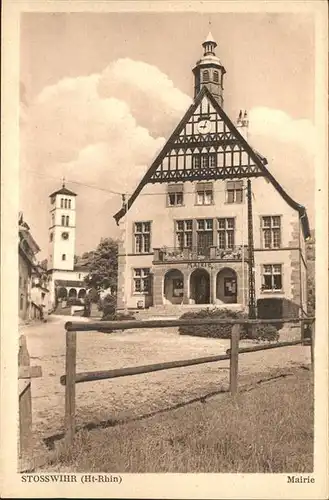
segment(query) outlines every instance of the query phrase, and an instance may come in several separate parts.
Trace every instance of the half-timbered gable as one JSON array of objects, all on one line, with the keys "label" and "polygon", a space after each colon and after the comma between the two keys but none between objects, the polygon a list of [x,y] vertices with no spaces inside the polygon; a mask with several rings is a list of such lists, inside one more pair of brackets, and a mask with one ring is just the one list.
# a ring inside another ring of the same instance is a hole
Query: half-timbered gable
[{"label": "half-timbered gable", "polygon": [[193,102],[134,191],[114,217],[122,230],[119,260],[118,308],[153,307],[157,308],[174,306],[195,307],[210,304],[248,309],[251,316],[255,316],[256,312],[267,315],[298,315],[306,311],[306,269],[303,240],[309,236],[308,220],[305,208],[293,200],[271,173],[265,158],[249,144],[247,136],[248,126],[248,114],[242,111],[234,123],[223,109],[223,78],[225,70],[215,53],[216,43],[210,34],[203,45],[204,54],[193,70],[195,81],[195,96]]}]

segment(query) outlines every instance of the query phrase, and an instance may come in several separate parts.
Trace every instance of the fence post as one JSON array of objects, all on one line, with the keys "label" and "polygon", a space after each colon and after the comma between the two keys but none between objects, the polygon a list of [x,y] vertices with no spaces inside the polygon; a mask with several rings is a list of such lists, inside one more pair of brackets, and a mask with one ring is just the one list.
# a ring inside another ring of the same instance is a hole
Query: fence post
[{"label": "fence post", "polygon": [[314,369],[314,352],[315,334],[315,320],[314,320],[311,325],[311,336],[310,340],[311,358],[311,365],[313,371]]},{"label": "fence post", "polygon": [[73,443],[75,431],[75,386],[76,364],[76,331],[66,331],[66,375],[65,398],[65,438],[70,447]]},{"label": "fence post", "polygon": [[[28,451],[31,445],[32,439],[32,408],[31,385],[31,378],[27,378],[19,381],[19,442],[20,456],[21,454]],[[19,341],[18,366],[21,367],[30,367],[30,358],[27,347],[26,339],[25,335],[21,335]]]},{"label": "fence post", "polygon": [[230,392],[232,396],[236,395],[238,391],[238,352],[239,348],[240,328],[240,324],[234,324],[232,327],[230,343]]}]

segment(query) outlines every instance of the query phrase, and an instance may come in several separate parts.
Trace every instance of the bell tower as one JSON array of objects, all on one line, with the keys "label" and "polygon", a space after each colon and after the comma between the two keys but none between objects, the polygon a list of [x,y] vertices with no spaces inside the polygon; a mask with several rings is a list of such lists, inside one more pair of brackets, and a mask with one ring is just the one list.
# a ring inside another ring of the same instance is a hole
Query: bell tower
[{"label": "bell tower", "polygon": [[194,78],[194,99],[197,95],[203,86],[207,87],[220,106],[223,107],[223,78],[226,71],[224,67],[215,53],[215,51],[217,44],[210,32],[202,45],[204,49],[204,53],[201,59],[197,61],[196,65],[193,70]]},{"label": "bell tower", "polygon": [[76,194],[65,187],[65,182],[63,182],[62,188],[50,195],[50,215],[49,238],[48,265],[48,270],[74,271],[75,242],[76,222],[76,212],[75,208]]}]

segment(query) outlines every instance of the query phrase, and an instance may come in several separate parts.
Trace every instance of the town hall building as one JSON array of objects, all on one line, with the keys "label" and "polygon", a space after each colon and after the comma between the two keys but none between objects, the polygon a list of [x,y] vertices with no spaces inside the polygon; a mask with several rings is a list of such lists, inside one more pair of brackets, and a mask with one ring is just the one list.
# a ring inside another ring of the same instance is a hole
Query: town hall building
[{"label": "town hall building", "polygon": [[130,197],[114,217],[121,230],[118,263],[118,309],[159,308],[205,307],[211,305],[218,307],[243,308],[249,312],[250,317],[273,317],[302,316],[306,314],[307,294],[307,269],[305,253],[305,241],[311,236],[305,207],[293,200],[271,173],[266,159],[248,143],[248,115],[242,110],[235,124],[224,110],[223,82],[226,71],[215,51],[217,45],[210,33],[203,45],[204,53],[194,68],[194,101]]}]

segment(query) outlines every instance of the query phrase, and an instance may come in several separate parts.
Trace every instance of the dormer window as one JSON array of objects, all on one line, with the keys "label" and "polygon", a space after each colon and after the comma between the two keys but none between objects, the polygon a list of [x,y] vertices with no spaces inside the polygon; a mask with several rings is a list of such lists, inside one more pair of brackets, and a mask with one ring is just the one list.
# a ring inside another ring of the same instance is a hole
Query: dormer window
[{"label": "dormer window", "polygon": [[209,82],[209,72],[210,71],[207,70],[203,71],[203,82]]}]

